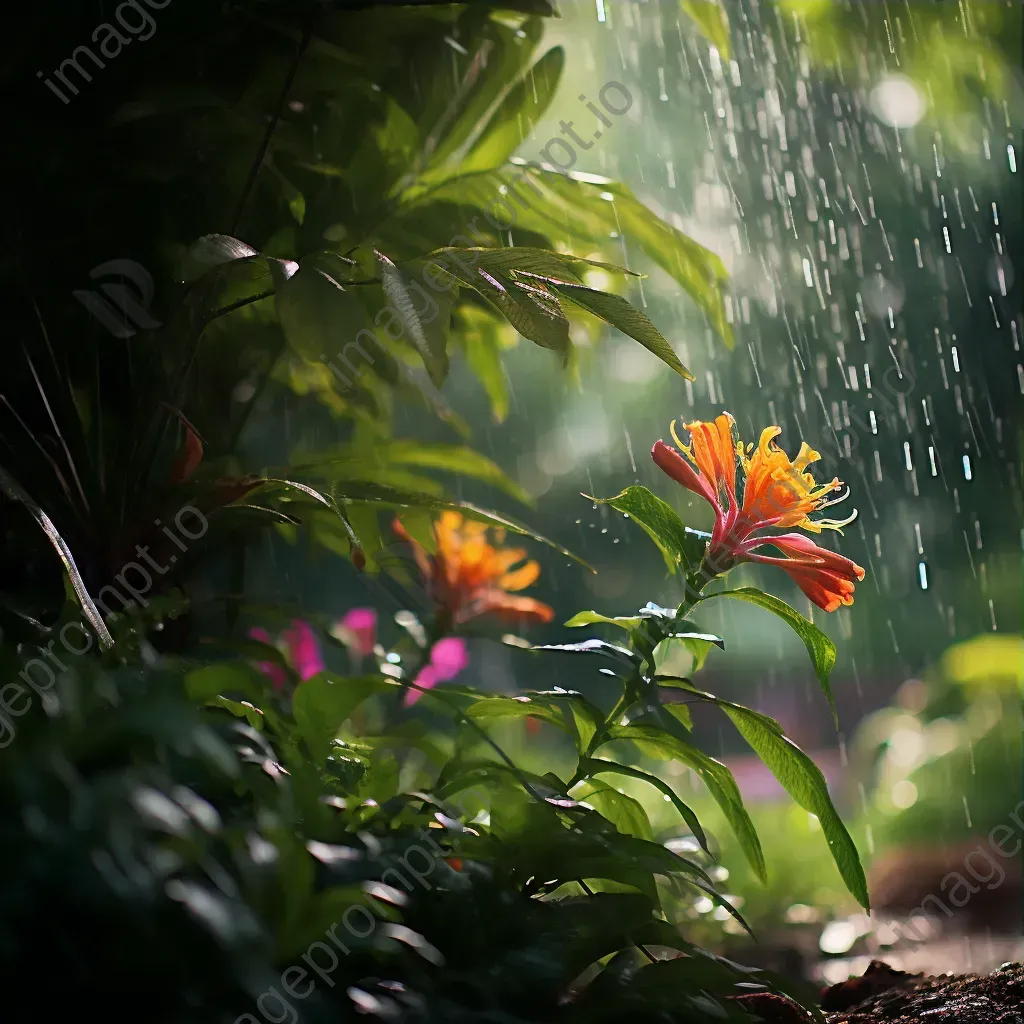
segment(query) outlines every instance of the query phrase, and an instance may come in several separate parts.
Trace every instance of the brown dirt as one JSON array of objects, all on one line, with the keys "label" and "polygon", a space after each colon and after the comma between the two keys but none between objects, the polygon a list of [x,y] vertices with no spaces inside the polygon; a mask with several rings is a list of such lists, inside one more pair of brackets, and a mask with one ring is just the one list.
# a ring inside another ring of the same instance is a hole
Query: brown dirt
[{"label": "brown dirt", "polygon": [[830,1024],[974,1024],[1024,1024],[1024,964],[1007,964],[991,975],[950,975],[939,977],[906,974],[893,970],[883,963],[874,960],[862,977],[832,987],[823,992],[822,1005]]},{"label": "brown dirt", "polygon": [[[882,962],[873,961],[862,976],[827,988],[822,995],[821,1005],[829,1024],[1024,1024],[1024,963],[1006,964],[991,975],[948,975],[940,977],[927,977],[894,970]],[[769,1024],[802,1024],[810,1019],[800,1008],[782,997],[765,994],[752,994],[735,999],[749,1012]]]}]

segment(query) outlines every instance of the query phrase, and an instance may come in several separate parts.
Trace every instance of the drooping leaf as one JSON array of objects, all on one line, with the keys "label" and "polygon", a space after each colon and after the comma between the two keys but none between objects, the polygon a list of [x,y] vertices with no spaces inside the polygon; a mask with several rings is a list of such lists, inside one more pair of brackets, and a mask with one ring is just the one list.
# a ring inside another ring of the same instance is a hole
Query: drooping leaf
[{"label": "drooping leaf", "polygon": [[746,601],[770,611],[788,623],[804,644],[810,657],[820,685],[827,699],[835,722],[838,728],[838,716],[829,681],[830,674],[836,662],[836,648],[830,638],[817,627],[785,602],[755,588],[738,588],[707,595],[705,599],[721,596]]},{"label": "drooping leaf", "polygon": [[495,512],[483,509],[470,502],[446,500],[429,494],[413,492],[372,483],[347,480],[339,483],[335,497],[340,506],[350,503],[363,503],[395,508],[406,508],[435,512],[449,509],[461,512],[467,518],[486,523],[541,542],[565,556],[594,571],[586,562],[568,550],[516,521]]},{"label": "drooping leaf", "polygon": [[428,291],[423,284],[422,264],[414,263],[397,266],[380,252],[376,256],[385,294],[398,316],[404,331],[403,336],[416,348],[434,385],[439,388],[448,376],[449,362],[446,346],[446,335],[452,300],[450,296],[432,289]]},{"label": "drooping leaf", "polygon": [[596,638],[570,644],[540,645],[533,646],[530,650],[538,650],[555,651],[576,654],[602,654],[616,659],[637,660],[637,654],[627,649]]},{"label": "drooping leaf", "polygon": [[680,568],[687,573],[697,568],[704,553],[706,535],[686,528],[674,509],[643,485],[632,485],[612,498],[590,498],[597,502],[610,505],[640,525],[661,551],[669,572],[675,574]]},{"label": "drooping leaf", "polygon": [[869,910],[869,896],[863,868],[854,843],[831,801],[825,779],[820,770],[806,754],[782,733],[781,727],[773,719],[747,708],[727,702],[720,702],[723,709],[746,740],[797,804],[817,816],[834,860],[847,887],[865,910]]},{"label": "drooping leaf", "polygon": [[712,326],[729,348],[734,342],[725,309],[724,290],[728,275],[721,258],[670,224],[657,218],[629,189],[608,179],[595,181],[594,176],[546,170],[534,161],[518,160],[495,171],[461,175],[413,199],[378,229],[381,240],[395,245],[402,236],[403,225],[417,223],[429,209],[440,211],[456,203],[461,210],[476,209],[480,215],[464,214],[469,225],[480,219],[497,194],[506,198],[516,217],[516,232],[532,232],[550,244],[567,237],[594,240],[623,237],[631,252],[635,245],[679,283],[709,319]]},{"label": "drooping leaf", "polygon": [[430,254],[424,260],[436,274],[445,274],[472,288],[496,308],[524,338],[558,353],[564,366],[568,363],[571,347],[569,336],[569,322],[561,308],[557,294],[542,282],[517,281],[509,273],[494,265],[485,265],[488,256],[496,250],[448,247]]},{"label": "drooping leaf", "polygon": [[621,739],[630,740],[644,753],[653,758],[678,760],[695,771],[707,787],[732,828],[751,867],[761,881],[766,882],[766,872],[763,854],[754,826],[743,804],[742,797],[732,774],[726,766],[680,738],[653,726],[640,724],[614,727],[610,730],[608,742]]},{"label": "drooping leaf", "polygon": [[558,293],[637,341],[683,377],[693,381],[693,375],[680,361],[672,347],[657,328],[643,312],[635,308],[624,297],[580,286],[562,284],[555,286]]},{"label": "drooping leaf", "polygon": [[703,850],[710,855],[706,836],[694,812],[685,804],[668,783],[656,776],[637,768],[601,758],[586,758],[581,760],[578,771],[586,777],[603,773],[622,774],[648,783],[668,798],[688,826]]}]

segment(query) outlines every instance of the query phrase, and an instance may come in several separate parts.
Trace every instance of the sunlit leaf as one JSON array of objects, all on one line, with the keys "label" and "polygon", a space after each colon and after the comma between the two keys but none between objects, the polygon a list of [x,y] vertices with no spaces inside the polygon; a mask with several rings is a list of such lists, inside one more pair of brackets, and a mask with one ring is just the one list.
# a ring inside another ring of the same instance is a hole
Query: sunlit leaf
[{"label": "sunlit leaf", "polygon": [[690,767],[701,778],[725,816],[738,840],[751,867],[761,881],[765,883],[767,879],[763,853],[754,826],[744,806],[739,789],[729,769],[723,764],[687,742],[651,725],[614,726],[610,733],[608,742],[616,740],[630,740],[646,755],[659,760],[674,759]]},{"label": "sunlit leaf", "polygon": [[869,910],[869,896],[863,868],[854,843],[831,801],[824,776],[811,759],[783,734],[780,726],[771,718],[738,705],[722,702],[723,709],[750,745],[797,804],[817,816],[836,864],[848,889],[865,909]]},{"label": "sunlit leaf", "polygon": [[685,573],[696,569],[704,553],[707,535],[686,528],[674,509],[643,485],[632,485],[612,498],[590,498],[598,503],[607,504],[626,515],[641,526],[658,547],[662,554],[669,572],[674,574],[681,568]]},{"label": "sunlit leaf", "polygon": [[694,375],[683,366],[675,352],[657,328],[643,312],[635,308],[625,299],[620,296],[583,287],[564,284],[555,286],[558,293],[637,341],[682,376],[692,380]]},{"label": "sunlit leaf", "polygon": [[433,384],[439,388],[447,377],[449,366],[446,344],[446,335],[452,299],[443,293],[425,289],[422,280],[422,264],[413,263],[397,266],[379,251],[376,255],[385,294],[399,318],[404,331],[403,336],[418,350]]},{"label": "sunlit leaf", "polygon": [[577,799],[590,805],[604,817],[613,823],[621,833],[652,841],[654,837],[650,821],[642,805],[632,797],[620,792],[607,783],[589,781],[582,784],[573,792]]},{"label": "sunlit leaf", "polygon": [[704,599],[721,596],[733,598],[749,602],[770,611],[788,623],[801,639],[807,650],[837,726],[838,722],[837,712],[829,681],[830,674],[836,662],[836,649],[831,639],[812,623],[786,603],[755,588],[740,588],[707,595]]},{"label": "sunlit leaf", "polygon": [[635,767],[600,758],[586,758],[580,760],[578,772],[586,776],[608,773],[625,775],[648,783],[668,798],[688,826],[703,850],[710,853],[705,834],[694,812],[681,799],[668,783],[656,776]]},{"label": "sunlit leaf", "polygon": [[564,50],[560,47],[554,47],[541,57],[516,85],[505,96],[463,160],[460,169],[463,174],[495,167],[506,161],[529,134],[550,104],[559,83],[564,65]]}]

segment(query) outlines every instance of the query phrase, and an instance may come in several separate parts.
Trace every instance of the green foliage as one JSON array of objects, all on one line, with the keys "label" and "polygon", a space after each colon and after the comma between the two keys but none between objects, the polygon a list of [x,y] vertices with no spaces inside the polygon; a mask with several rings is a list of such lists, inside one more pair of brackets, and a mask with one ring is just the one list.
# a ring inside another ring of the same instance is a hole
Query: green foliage
[{"label": "green foliage", "polygon": [[[592,257],[619,255],[623,236],[684,289],[728,347],[723,265],[714,255],[646,209],[625,187],[517,161],[514,151],[549,106],[564,65],[560,48],[537,55],[547,0],[373,8],[250,0],[213,11],[201,37],[173,30],[87,149],[41,129],[28,148],[48,203],[72,185],[102,231],[94,245],[138,254],[158,279],[157,316],[125,345],[81,328],[80,310],[55,295],[88,271],[79,237],[62,216],[10,249],[35,267],[63,259],[49,303],[16,312],[18,334],[32,339],[13,368],[0,490],[30,514],[7,537],[6,567],[16,570],[0,656],[3,679],[30,682],[41,706],[2,717],[0,939],[10,989],[37,977],[40,948],[48,982],[33,988],[39,1019],[63,1019],[97,1005],[108,1018],[217,1023],[259,1010],[300,960],[321,976],[300,1007],[303,1020],[332,1022],[355,1014],[443,1022],[742,1021],[734,996],[775,984],[693,945],[668,910],[706,897],[743,922],[712,882],[709,840],[695,812],[649,762],[677,760],[699,776],[727,818],[755,875],[766,876],[760,843],[731,772],[694,743],[686,697],[719,703],[800,804],[817,814],[847,885],[865,903],[862,874],[818,771],[769,719],[657,674],[666,643],[685,643],[697,661],[725,642],[689,619],[697,598],[674,610],[649,604],[629,617],[580,612],[568,625],[612,624],[627,636],[537,647],[584,661],[616,685],[615,700],[567,689],[501,695],[464,685],[428,687],[420,674],[452,619],[447,608],[388,648],[348,650],[352,671],[301,670],[272,645],[238,637],[247,596],[246,551],[272,529],[376,571],[390,565],[384,523],[393,516],[429,551],[432,514],[448,510],[570,553],[507,515],[452,496],[451,476],[488,484],[523,502],[528,495],[467,442],[468,429],[440,392],[459,354],[480,380],[499,420],[509,407],[500,355],[517,334],[571,362],[570,314],[594,317],[640,343],[680,376],[691,376],[659,329],[621,294],[592,288],[598,270],[626,282],[635,272]],[[637,485],[606,502],[638,522],[691,589],[707,540]],[[538,723],[558,729],[574,760],[569,772],[520,768],[491,733]],[[275,428],[300,405],[323,425],[283,457],[245,445],[254,409]],[[96,597],[146,550],[165,567],[122,610],[102,616]],[[50,669],[25,644],[52,646],[80,611],[108,651],[79,655]],[[764,594],[733,591],[783,616],[807,644],[827,693],[830,649],[811,624]],[[437,417],[456,437],[447,442],[395,436],[396,409]],[[627,779],[656,791],[679,818],[666,832],[614,781]],[[202,518],[204,532],[182,547],[166,531],[186,507]],[[209,594],[226,609],[223,628],[187,595]],[[683,5],[727,54],[707,8]],[[669,840],[692,839],[703,853],[683,856]],[[499,202],[515,216],[508,227],[489,214]],[[425,716],[407,711],[415,692]]]}]

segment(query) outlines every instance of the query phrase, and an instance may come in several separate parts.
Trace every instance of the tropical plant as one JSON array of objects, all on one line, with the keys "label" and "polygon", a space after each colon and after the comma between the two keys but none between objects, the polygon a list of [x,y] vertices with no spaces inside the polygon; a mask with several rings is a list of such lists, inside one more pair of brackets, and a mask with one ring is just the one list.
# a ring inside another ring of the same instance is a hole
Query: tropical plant
[{"label": "tropical plant", "polygon": [[[376,572],[383,549],[377,511],[397,510],[416,534],[442,506],[497,524],[486,511],[448,500],[436,472],[460,474],[526,496],[493,462],[464,444],[468,429],[438,391],[458,350],[481,381],[500,420],[509,401],[501,358],[502,324],[571,363],[570,318],[613,325],[682,373],[689,373],[654,324],[622,296],[587,286],[593,270],[622,282],[635,275],[599,257],[620,257],[622,232],[690,294],[727,342],[720,260],[650,212],[623,186],[511,158],[553,98],[565,59],[561,47],[540,51],[542,19],[546,4],[427,5],[419,8],[350,10],[252,1],[214,14],[201,41],[170,24],[163,44],[84,153],[76,139],[28,129],[35,174],[11,271],[29,282],[16,325],[21,348],[3,404],[4,493],[28,507],[46,533],[26,550],[20,543],[10,572],[32,596],[24,613],[43,619],[59,606],[58,564],[39,547],[50,539],[93,626],[104,628],[90,598],[143,549],[168,548],[160,526],[188,505],[210,518],[213,529],[156,582],[165,588],[221,552],[232,551],[233,591],[242,591],[245,544],[267,526],[289,533],[299,520],[316,542]],[[77,229],[55,223],[44,247],[28,218],[43,218],[72,183],[79,204],[95,211],[92,253],[133,252],[159,282],[151,312],[126,284],[101,288],[127,311],[115,339],[59,286],[86,274]],[[286,448],[278,435],[265,441],[249,417],[254,408],[273,418],[292,413],[288,393],[317,399],[302,415],[331,439]],[[399,404],[448,424],[454,444],[394,435],[394,411]],[[38,634],[15,609],[4,624],[25,638]],[[66,265],[55,271],[53,254],[65,252]]]},{"label": "tropical plant", "polygon": [[[497,466],[465,443],[468,430],[438,391],[460,351],[502,418],[509,400],[499,357],[506,325],[571,365],[570,315],[618,328],[686,377],[672,345],[624,296],[592,287],[592,273],[632,275],[614,264],[624,235],[686,290],[728,344],[721,263],[614,183],[513,160],[515,150],[553,98],[564,56],[555,48],[537,57],[544,0],[373,9],[252,0],[215,10],[201,39],[170,23],[129,96],[103,92],[100,138],[24,124],[26,201],[4,260],[26,287],[11,324],[21,346],[3,402],[5,574],[0,803],[4,867],[0,935],[7,988],[32,986],[38,1014],[54,1018],[98,1006],[106,1017],[174,1021],[345,1020],[356,1011],[394,1021],[743,1020],[785,982],[698,949],[670,917],[669,900],[711,899],[742,920],[715,888],[702,824],[671,786],[629,752],[688,765],[707,785],[760,876],[764,857],[732,775],[690,739],[688,700],[718,704],[800,804],[817,814],[845,884],[866,905],[863,873],[819,772],[770,719],[657,670],[667,644],[685,644],[698,667],[721,639],[694,627],[689,614],[716,595],[748,600],[782,616],[806,644],[826,694],[835,651],[824,634],[783,602],[752,588],[709,593],[710,583],[741,560],[779,563],[823,609],[850,602],[859,566],[771,527],[810,528],[829,491],[809,483],[807,451],[791,464],[768,437],[741,460],[748,492],[738,504],[731,425],[690,424],[694,469],[672,471],[715,507],[716,532],[699,536],[641,486],[606,501],[642,525],[686,584],[681,604],[611,619],[584,611],[570,625],[610,624],[627,632],[624,645],[597,639],[545,649],[604,661],[615,699],[564,689],[502,696],[464,683],[474,664],[464,640],[500,619],[549,621],[555,609],[525,594],[541,569],[501,533],[532,534],[516,520],[452,496],[437,474],[456,473],[525,497]],[[243,636],[247,545],[269,527],[294,540],[302,527],[312,542],[370,572],[420,573],[429,617],[395,616],[403,632],[385,645],[370,609],[350,609],[322,643],[311,623],[296,618],[273,642],[268,619]],[[104,287],[134,318],[112,341],[68,297],[95,253],[135,255],[161,282],[153,308],[140,310],[123,284]],[[519,718],[558,727],[574,745],[569,775],[523,769],[491,733]],[[609,781],[620,775],[650,785],[679,811],[680,828],[658,836],[642,809]],[[397,408],[435,417],[455,432],[452,444],[396,435]],[[196,577],[216,586],[224,623],[203,607],[204,645],[189,626]],[[309,429],[294,451],[281,423],[299,409]],[[91,233],[63,210],[68,193],[93,216]],[[517,217],[497,228],[487,214],[499,196]],[[719,443],[709,462],[700,443],[714,428]],[[771,560],[754,549],[770,543],[787,557]],[[399,549],[384,539],[395,516]]]}]

